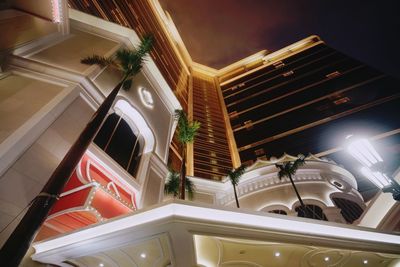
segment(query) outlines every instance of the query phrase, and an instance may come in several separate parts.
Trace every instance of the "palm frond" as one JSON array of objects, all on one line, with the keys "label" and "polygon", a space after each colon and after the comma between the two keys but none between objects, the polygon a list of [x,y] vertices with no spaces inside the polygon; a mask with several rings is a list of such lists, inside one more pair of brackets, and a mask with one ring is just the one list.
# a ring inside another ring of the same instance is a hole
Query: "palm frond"
[{"label": "palm frond", "polygon": [[135,75],[139,73],[142,67],[145,60],[146,53],[149,53],[152,48],[153,41],[153,37],[150,35],[146,35],[141,41],[139,45],[136,50],[121,49],[117,51],[115,59],[109,57],[105,57],[97,55],[94,55],[86,57],[81,60],[81,63],[89,65],[98,65],[103,67],[110,66],[115,68],[123,72],[124,78],[126,81],[123,85],[123,89],[128,90],[130,89],[132,81],[130,79]]},{"label": "palm frond", "polygon": [[234,186],[237,186],[241,177],[245,173],[246,169],[246,166],[243,164],[237,168],[232,170],[228,172],[228,176],[231,182]]},{"label": "palm frond", "polygon": [[127,49],[119,49],[116,53],[116,57],[124,72],[127,73],[129,70],[129,66],[131,59],[132,61],[131,56],[136,57],[135,52],[136,51],[131,51]]},{"label": "palm frond", "polygon": [[127,91],[131,88],[132,83],[132,79],[127,79],[127,81],[126,79],[122,85],[123,89]]},{"label": "palm frond", "polygon": [[183,110],[175,110],[175,118],[178,122],[177,128],[178,138],[179,142],[183,144],[189,143],[193,142],[198,130],[199,129],[201,124],[198,121],[190,122],[189,121],[186,114]]},{"label": "palm frond", "polygon": [[275,164],[276,168],[279,169],[278,176],[279,179],[283,179],[285,177],[289,177],[289,175],[295,175],[299,167],[303,166],[305,163],[305,159],[304,155],[301,155],[301,153],[295,161],[291,161],[280,163]]},{"label": "palm frond", "polygon": [[297,172],[298,168],[304,165],[305,163],[305,159],[304,155],[299,155],[297,159],[292,163],[291,169],[293,173],[293,174]]},{"label": "palm frond", "polygon": [[115,62],[112,58],[100,56],[98,55],[93,55],[84,58],[79,61],[83,64],[90,65],[98,65],[102,67],[115,64]]},{"label": "palm frond", "polygon": [[[177,171],[170,170],[167,180],[164,187],[164,193],[168,195],[173,195],[174,198],[177,198],[179,195],[180,177],[180,173],[176,172]],[[193,182],[188,178],[186,176],[185,186],[189,199],[193,199],[194,194],[195,190],[195,186]]]},{"label": "palm frond", "polygon": [[286,175],[287,177],[287,175],[285,171],[285,164],[283,163],[278,163],[274,165],[277,167],[275,168],[279,169],[278,176],[278,177],[281,181]]},{"label": "palm frond", "polygon": [[195,190],[195,186],[193,182],[187,177],[186,176],[185,186],[187,193],[188,191],[188,196],[190,200],[192,200],[194,195]]},{"label": "palm frond", "polygon": [[145,35],[141,41],[141,42],[137,50],[137,54],[143,58],[147,53],[149,53],[152,48],[154,43],[154,39],[152,35]]},{"label": "palm frond", "polygon": [[127,77],[131,77],[139,73],[144,63],[146,54],[150,52],[153,44],[153,37],[149,35],[143,38],[139,46],[136,50],[121,49],[117,52],[116,56],[119,62],[121,67],[127,76]]},{"label": "palm frond", "polygon": [[174,171],[170,171],[166,182],[164,188],[164,193],[168,195],[173,195],[174,198],[178,197],[179,193],[180,174],[179,173]]}]

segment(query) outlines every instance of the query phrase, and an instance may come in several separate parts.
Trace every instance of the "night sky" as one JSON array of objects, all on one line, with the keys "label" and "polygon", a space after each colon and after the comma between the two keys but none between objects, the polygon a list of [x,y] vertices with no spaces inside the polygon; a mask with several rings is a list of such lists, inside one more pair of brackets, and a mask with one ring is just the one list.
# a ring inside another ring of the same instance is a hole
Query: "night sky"
[{"label": "night sky", "polygon": [[381,1],[365,0],[249,0],[159,0],[164,9],[170,13],[194,61],[216,68],[220,68],[261,50],[266,49],[272,52],[284,47],[313,34],[319,35],[328,45],[386,73],[400,77],[400,0],[385,0]]}]

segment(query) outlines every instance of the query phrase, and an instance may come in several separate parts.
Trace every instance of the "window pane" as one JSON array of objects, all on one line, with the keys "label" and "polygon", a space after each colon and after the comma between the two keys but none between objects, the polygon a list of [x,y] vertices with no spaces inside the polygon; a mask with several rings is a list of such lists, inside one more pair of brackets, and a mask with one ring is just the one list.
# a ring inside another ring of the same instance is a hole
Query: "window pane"
[{"label": "window pane", "polygon": [[104,149],[114,129],[115,128],[120,117],[114,113],[109,116],[108,116],[106,120],[97,134],[94,140],[94,143],[101,148]]},{"label": "window pane", "polygon": [[126,169],[128,164],[131,153],[136,139],[129,125],[122,119],[116,130],[106,151],[107,154],[109,155],[125,169]]}]

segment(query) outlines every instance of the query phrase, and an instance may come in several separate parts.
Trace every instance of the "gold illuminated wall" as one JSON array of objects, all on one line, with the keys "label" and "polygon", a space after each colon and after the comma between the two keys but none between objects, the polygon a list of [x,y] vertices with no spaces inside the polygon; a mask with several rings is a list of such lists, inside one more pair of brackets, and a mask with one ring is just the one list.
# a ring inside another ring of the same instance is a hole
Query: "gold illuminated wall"
[{"label": "gold illuminated wall", "polygon": [[227,172],[232,168],[232,164],[230,152],[228,144],[226,128],[221,102],[218,90],[218,86],[214,77],[202,74],[197,72],[193,72],[193,119],[198,121],[202,124],[197,137],[196,137],[193,150],[194,160],[194,176],[211,179],[218,180],[226,176]]},{"label": "gold illuminated wall", "polygon": [[[165,79],[177,97],[183,109],[188,113],[188,88],[189,74],[186,67],[183,62],[179,60],[179,56],[174,48],[174,44],[165,29],[151,2],[146,0],[120,0],[116,1],[110,0],[69,0],[68,3],[71,8],[81,11],[135,30],[141,38],[146,34],[152,34],[155,40],[154,47],[151,52],[151,56]],[[181,149],[175,137],[170,147],[170,158],[169,163],[174,169],[179,170],[181,158]]]}]

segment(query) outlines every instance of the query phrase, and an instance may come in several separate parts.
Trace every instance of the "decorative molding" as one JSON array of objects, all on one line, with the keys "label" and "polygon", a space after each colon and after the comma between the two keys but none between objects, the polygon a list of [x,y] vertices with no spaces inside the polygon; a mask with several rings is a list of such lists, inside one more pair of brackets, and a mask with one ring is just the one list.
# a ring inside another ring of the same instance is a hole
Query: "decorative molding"
[{"label": "decorative molding", "polygon": [[[193,234],[199,233],[203,235],[220,236],[243,239],[306,245],[311,243],[316,246],[330,247],[334,250],[338,249],[343,250],[372,251],[376,253],[398,253],[400,246],[400,240],[399,236],[362,228],[328,222],[312,221],[305,219],[258,212],[253,212],[227,208],[215,208],[215,206],[175,200],[138,211],[126,216],[99,224],[65,235],[56,238],[33,244],[36,252],[33,256],[34,260],[55,264],[62,261],[102,252],[136,243],[143,239],[163,233],[170,234],[174,253],[184,250],[186,246],[193,246]],[[175,254],[194,261],[195,258],[190,255]],[[184,242],[177,242],[183,235],[190,237]],[[195,266],[190,262],[186,264],[177,266]],[[59,255],[63,255],[60,259]]]},{"label": "decorative molding", "polygon": [[[310,154],[306,159],[306,164],[300,168],[293,178],[294,182],[300,185],[305,183],[310,184],[319,185],[321,190],[324,190],[327,199],[317,199],[329,207],[334,205],[328,196],[334,193],[350,194],[352,198],[360,198],[357,202],[362,202],[362,196],[355,190],[357,185],[354,176],[346,170],[331,161],[320,159]],[[294,160],[298,158],[286,154],[279,159],[263,160],[257,160],[252,166],[248,167],[247,171],[243,176],[237,188],[239,199],[259,192],[271,190],[282,186],[291,187],[290,179],[286,178],[280,180],[277,176],[278,171],[275,166],[276,163]],[[192,180],[196,186],[197,192],[209,194],[215,196],[215,204],[222,205],[229,205],[235,201],[231,183],[227,178],[220,182],[193,177]],[[338,181],[345,186],[342,190],[333,185],[333,181]]]}]

